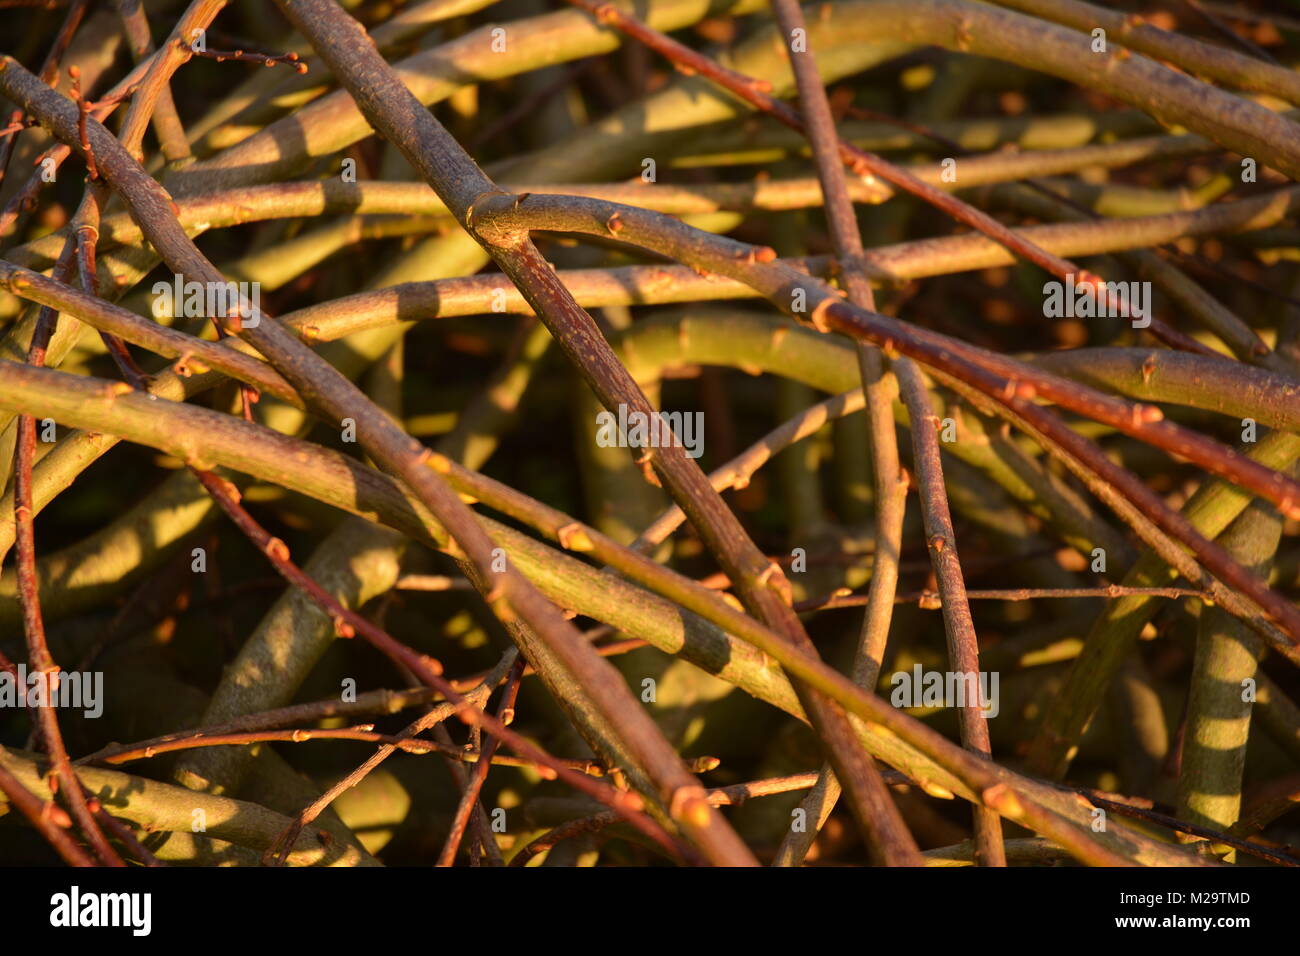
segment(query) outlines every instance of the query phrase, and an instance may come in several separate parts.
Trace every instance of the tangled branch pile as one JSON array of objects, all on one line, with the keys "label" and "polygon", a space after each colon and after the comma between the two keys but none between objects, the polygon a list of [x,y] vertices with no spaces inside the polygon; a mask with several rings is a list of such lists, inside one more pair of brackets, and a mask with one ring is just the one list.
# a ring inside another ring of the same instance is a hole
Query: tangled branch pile
[{"label": "tangled branch pile", "polygon": [[1174,3],[1121,12],[1072,0],[837,0],[801,9],[795,0],[568,0],[406,0],[0,2],[8,53],[0,62],[0,556],[0,851],[8,862],[87,865],[476,864],[1297,865],[1300,657],[1300,272],[1297,267],[1300,23],[1256,4]]}]

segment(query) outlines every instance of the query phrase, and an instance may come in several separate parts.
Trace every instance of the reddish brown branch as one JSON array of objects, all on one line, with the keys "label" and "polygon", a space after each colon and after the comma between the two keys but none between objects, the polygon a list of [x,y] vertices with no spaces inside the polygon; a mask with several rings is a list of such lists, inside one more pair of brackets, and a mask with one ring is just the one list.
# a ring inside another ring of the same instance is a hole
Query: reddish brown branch
[{"label": "reddish brown branch", "polygon": [[298,74],[308,73],[308,65],[301,61],[297,53],[293,52],[277,55],[255,53],[242,50],[227,51],[199,49],[187,43],[187,49],[191,54],[221,62],[232,60],[259,63],[269,68],[280,64],[292,66]]},{"label": "reddish brown branch", "polygon": [[[1131,587],[1110,585],[1096,588],[1027,588],[1005,589],[971,589],[965,594],[970,600],[1021,601],[1043,599],[1074,599],[1081,598],[1114,599],[1127,596],[1146,596],[1178,599],[1185,598],[1203,599],[1205,595],[1200,591],[1185,588]],[[820,598],[815,598],[796,603],[796,610],[801,612],[862,606],[869,600],[866,594],[836,593]],[[921,609],[936,610],[942,607],[942,597],[938,591],[925,590],[896,596],[896,604],[914,604]]]},{"label": "reddish brown branch", "polygon": [[[96,247],[99,235],[100,210],[102,205],[104,186],[92,182],[88,187],[74,224],[80,282],[84,291],[91,296],[98,296],[98,284],[96,264]],[[147,383],[146,376],[129,351],[124,341],[119,336],[100,330],[99,335],[123,377],[136,390],[145,390]]]},{"label": "reddish brown branch", "polygon": [[[945,488],[938,439],[939,418],[934,414],[929,394],[916,364],[909,362],[897,370],[901,395],[909,413],[924,528],[935,576],[943,597],[942,610],[947,641],[949,666],[954,673],[980,674],[978,642],[967,598],[965,582],[958,556],[956,538]],[[999,817],[987,807],[975,807],[974,830],[977,863],[984,866],[1006,866],[1006,854]],[[984,712],[990,702],[982,700],[977,692],[974,700],[967,700],[958,713],[960,737],[964,747],[986,759],[991,759],[991,743]]]},{"label": "reddish brown branch", "polygon": [[[179,735],[165,741],[107,748],[77,763],[90,762],[117,765],[154,758],[169,753],[218,746],[245,746],[257,743],[275,742],[298,743],[323,740],[350,740],[381,744],[416,755],[437,753],[465,763],[488,762],[499,766],[531,768],[546,776],[546,765],[522,758],[491,754],[486,757],[477,752],[402,735],[393,735],[374,732],[374,724],[361,724],[345,728],[307,728],[221,733],[198,732],[188,735]],[[575,772],[595,777],[606,776],[609,770],[596,760],[553,758],[555,763]]]},{"label": "reddish brown branch", "polygon": [[78,126],[81,149],[86,163],[88,178],[92,181],[99,179],[93,149],[90,143],[87,131],[87,120],[91,111],[91,104],[82,94],[80,86],[80,69],[74,65],[69,68],[68,73],[72,80],[70,95],[77,105],[79,113]]},{"label": "reddish brown branch", "polygon": [[[480,746],[480,755],[463,793],[437,864],[444,867],[452,865],[471,815],[476,805],[499,742],[495,737],[490,737]],[[519,657],[512,666],[498,710],[497,718],[504,724],[511,723],[525,661]]]},{"label": "reddish brown branch", "polygon": [[[88,807],[65,746],[51,697],[59,679],[59,669],[48,649],[40,602],[40,588],[36,570],[32,473],[35,455],[36,423],[31,415],[21,415],[18,419],[17,436],[14,455],[14,499],[16,566],[19,600],[31,669],[50,687],[36,710],[37,723],[52,764],[51,788],[56,791],[61,786],[73,816],[101,863],[108,866],[124,865],[104,836]],[[36,367],[42,367],[58,314],[44,306],[40,311],[28,350],[28,363]],[[75,243],[69,240],[55,268],[56,277],[65,278],[71,270]]]}]

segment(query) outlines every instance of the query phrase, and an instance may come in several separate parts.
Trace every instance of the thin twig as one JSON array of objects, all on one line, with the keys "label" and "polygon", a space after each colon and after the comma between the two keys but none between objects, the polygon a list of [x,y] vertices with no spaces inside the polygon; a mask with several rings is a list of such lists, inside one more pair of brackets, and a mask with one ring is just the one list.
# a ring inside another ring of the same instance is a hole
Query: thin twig
[{"label": "thin twig", "polygon": [[[950,669],[955,673],[980,674],[978,642],[966,594],[966,586],[959,560],[949,504],[944,488],[938,436],[941,421],[934,413],[921,374],[913,363],[897,369],[900,392],[909,413],[913,443],[913,455],[928,547],[940,593]],[[1007,866],[1000,822],[995,814],[982,806],[975,809],[974,836],[977,863],[984,866]],[[962,743],[968,749],[986,759],[991,759],[991,746],[985,711],[989,704],[976,693],[959,710],[959,727]]]},{"label": "thin twig", "polygon": [[[496,738],[491,737],[480,743],[479,756],[456,811],[449,832],[438,861],[438,866],[452,866],[472,811],[475,807],[492,762],[493,755],[499,742]],[[506,687],[498,707],[497,719],[508,725],[512,720],[524,663],[520,657],[514,663],[506,680]]]},{"label": "thin twig", "polygon": [[[301,811],[290,826],[283,831],[267,853],[267,858],[282,863],[288,850],[296,840],[297,834],[343,793],[356,786],[398,748],[395,743],[386,743],[361,765],[348,774]],[[497,685],[512,669],[516,658],[516,651],[508,652],[484,680],[461,699],[480,709]],[[431,708],[397,735],[398,739],[410,739],[428,729],[435,728],[456,712],[448,703]],[[668,851],[675,855],[670,843]]]},{"label": "thin twig", "polygon": [[[36,422],[30,414],[19,416],[14,456],[14,512],[16,528],[16,562],[18,589],[29,659],[32,669],[50,686],[50,692],[42,696],[36,714],[41,735],[51,759],[53,775],[51,786],[60,786],[78,825],[102,864],[108,866],[125,866],[107,841],[88,807],[65,746],[52,699],[59,680],[59,669],[49,651],[40,604],[40,587],[36,571],[36,557],[32,502],[32,468],[35,456]],[[42,308],[33,333],[27,356],[28,364],[41,367],[58,317],[53,310]],[[69,241],[55,271],[65,274],[72,269],[75,244]]]},{"label": "thin twig", "polygon": [[[1084,598],[1111,599],[1135,595],[1176,599],[1193,598],[1204,599],[1205,595],[1200,591],[1185,588],[1129,587],[1117,585],[1091,588],[1027,588],[1005,589],[970,589],[965,593],[969,600],[1021,601],[1044,599],[1073,599]],[[835,593],[821,598],[814,598],[799,602],[795,606],[800,612],[861,606],[867,602],[867,595]],[[918,592],[899,594],[895,602],[902,604],[913,604],[922,609],[937,610],[943,606],[942,595],[938,591],[925,590]]]},{"label": "thin twig", "polygon": [[273,67],[277,65],[291,65],[298,74],[308,73],[308,65],[301,61],[297,53],[292,52],[276,55],[247,52],[243,50],[228,51],[200,49],[188,44],[187,49],[191,54],[221,62],[232,60],[258,63],[267,67]]}]

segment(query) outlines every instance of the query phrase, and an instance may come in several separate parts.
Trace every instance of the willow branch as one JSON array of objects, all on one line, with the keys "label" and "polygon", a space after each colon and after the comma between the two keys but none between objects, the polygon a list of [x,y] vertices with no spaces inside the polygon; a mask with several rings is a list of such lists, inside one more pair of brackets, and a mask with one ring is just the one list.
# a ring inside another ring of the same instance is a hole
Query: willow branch
[{"label": "willow branch", "polygon": [[[952,672],[972,676],[978,687],[980,671],[978,642],[966,594],[966,586],[959,559],[949,504],[944,489],[938,437],[939,419],[935,416],[919,370],[913,365],[897,368],[900,393],[909,411],[918,489],[921,500],[923,521],[933,568],[941,596],[949,663]],[[990,702],[980,700],[978,692],[959,709],[959,727],[963,746],[986,759],[991,758],[991,746],[985,711]],[[977,807],[975,817],[975,841],[977,862],[984,866],[1006,866],[1006,857],[1000,824],[996,815]]]}]

